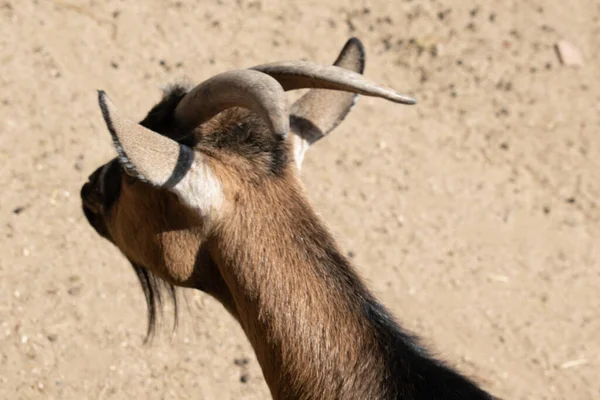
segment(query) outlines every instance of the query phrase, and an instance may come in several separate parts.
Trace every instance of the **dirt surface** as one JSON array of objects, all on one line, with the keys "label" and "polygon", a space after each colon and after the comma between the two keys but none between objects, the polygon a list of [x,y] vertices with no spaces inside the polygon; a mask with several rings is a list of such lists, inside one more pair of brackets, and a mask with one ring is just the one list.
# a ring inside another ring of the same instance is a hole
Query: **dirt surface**
[{"label": "dirt surface", "polygon": [[[368,51],[366,76],[416,97],[420,105],[407,108],[364,96],[340,128],[309,151],[303,174],[310,197],[376,293],[406,327],[419,333],[436,353],[480,380],[488,390],[507,399],[600,399],[600,180],[600,78],[600,2],[546,0],[489,2],[449,1],[214,1],[1,1],[0,6],[0,255],[0,399],[261,399],[269,396],[254,355],[240,328],[218,303],[199,292],[181,291],[185,303],[176,335],[171,334],[168,308],[163,329],[151,344],[144,345],[146,313],[142,292],[130,267],[117,250],[97,236],[82,216],[78,192],[88,174],[115,154],[96,103],[96,89],[105,89],[122,109],[140,120],[160,96],[160,87],[184,77],[197,82],[224,70],[280,60],[303,58],[330,64],[349,36],[361,37]],[[579,48],[586,64],[578,68],[562,66],[553,45],[564,38]]]}]

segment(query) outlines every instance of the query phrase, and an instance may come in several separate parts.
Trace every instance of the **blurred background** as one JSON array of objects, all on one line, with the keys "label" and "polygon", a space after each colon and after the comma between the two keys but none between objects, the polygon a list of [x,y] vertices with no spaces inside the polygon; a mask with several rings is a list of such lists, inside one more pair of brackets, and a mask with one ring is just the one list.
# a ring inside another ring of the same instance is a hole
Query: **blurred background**
[{"label": "blurred background", "polygon": [[179,329],[172,335],[170,310],[166,309],[163,327],[152,343],[145,346],[146,304],[133,272],[116,248],[98,237],[85,220],[80,209],[79,190],[89,173],[115,155],[96,103],[96,89],[105,89],[124,112],[139,119],[160,99],[162,86],[185,78],[196,83],[220,72],[278,60],[303,59],[332,64],[347,38],[357,35],[367,47],[367,77],[418,98],[418,106],[404,107],[364,96],[341,126],[308,152],[302,176],[312,200],[374,291],[406,327],[419,333],[432,350],[478,380],[491,392],[508,399],[600,399],[600,224],[600,136],[600,2],[589,0],[486,1],[345,1],[156,1],[0,0],[0,399],[263,399],[269,395],[252,350],[239,327],[217,302],[198,292],[184,290]]}]

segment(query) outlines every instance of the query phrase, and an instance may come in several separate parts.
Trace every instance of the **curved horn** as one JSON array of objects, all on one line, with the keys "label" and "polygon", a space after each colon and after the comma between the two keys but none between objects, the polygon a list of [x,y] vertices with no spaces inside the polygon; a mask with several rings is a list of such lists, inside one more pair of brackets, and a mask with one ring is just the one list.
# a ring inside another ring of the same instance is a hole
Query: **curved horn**
[{"label": "curved horn", "polygon": [[[357,93],[323,89],[311,89],[291,105],[290,125],[291,131],[295,134],[294,141],[294,151],[296,164],[299,170],[301,168],[305,153],[312,144],[322,138],[339,125],[349,113],[359,97]],[[358,38],[350,38],[346,43],[335,61],[334,65],[362,74],[364,72],[366,55],[364,47]]]},{"label": "curved horn", "polygon": [[219,74],[201,83],[184,96],[175,110],[175,117],[183,130],[192,129],[224,110],[233,107],[242,107],[252,110],[265,120],[272,132],[276,135],[285,138],[289,130],[289,114],[284,91],[280,84],[273,78],[259,71],[245,70],[235,70]]},{"label": "curved horn", "polygon": [[253,67],[250,70],[260,71],[271,76],[279,82],[285,91],[306,88],[317,88],[347,91],[368,96],[384,98],[393,102],[410,105],[416,104],[416,100],[397,92],[392,89],[381,86],[367,79],[359,73],[335,66],[325,66],[306,61],[291,61],[266,64]]},{"label": "curved horn", "polygon": [[186,146],[146,128],[139,124],[120,115],[117,110],[104,91],[98,91],[98,99],[101,110],[108,129],[111,135],[118,154],[120,163],[128,174],[159,187],[174,187],[190,168],[194,158],[194,151]]},{"label": "curved horn", "polygon": [[[291,130],[303,138],[308,146],[326,135],[340,124],[355,104],[359,95],[355,93],[322,89],[311,89],[295,102],[291,107]],[[333,65],[362,74],[364,72],[366,55],[362,43],[356,38],[352,38],[347,41]]]}]

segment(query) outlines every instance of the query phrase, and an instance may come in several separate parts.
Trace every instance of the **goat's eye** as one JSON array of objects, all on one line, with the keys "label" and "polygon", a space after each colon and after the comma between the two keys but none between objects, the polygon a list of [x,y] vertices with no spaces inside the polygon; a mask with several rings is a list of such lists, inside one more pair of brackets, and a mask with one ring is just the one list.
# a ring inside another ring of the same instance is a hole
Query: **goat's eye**
[{"label": "goat's eye", "polygon": [[124,179],[126,184],[131,185],[132,185],[138,182],[138,180],[134,177],[125,173],[124,174]]}]

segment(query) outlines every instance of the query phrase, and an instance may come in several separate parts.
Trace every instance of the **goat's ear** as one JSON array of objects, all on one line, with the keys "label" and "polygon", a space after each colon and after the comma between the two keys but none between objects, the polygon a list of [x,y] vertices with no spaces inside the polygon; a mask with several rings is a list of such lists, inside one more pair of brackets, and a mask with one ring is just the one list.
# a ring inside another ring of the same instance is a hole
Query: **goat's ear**
[{"label": "goat's ear", "polygon": [[[342,122],[357,101],[359,95],[355,93],[323,89],[311,89],[293,104],[290,118],[291,130],[297,136],[293,138],[296,163],[300,169],[305,152],[311,144],[325,136]],[[351,38],[345,44],[334,65],[362,74],[365,67],[365,51],[361,42],[356,38]]]},{"label": "goat's ear", "polygon": [[142,181],[147,182],[157,187],[168,188],[174,188],[183,178],[190,168],[194,160],[194,153],[192,149],[173,140],[148,129],[120,115],[113,104],[103,91],[98,91],[99,104],[108,129],[111,134],[118,156],[118,160],[128,174]]}]

